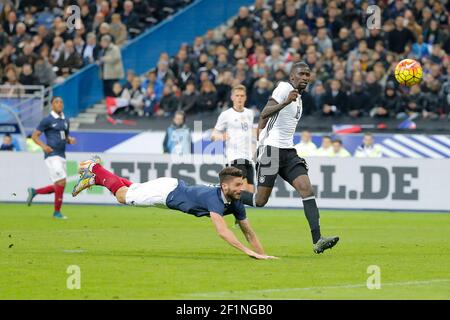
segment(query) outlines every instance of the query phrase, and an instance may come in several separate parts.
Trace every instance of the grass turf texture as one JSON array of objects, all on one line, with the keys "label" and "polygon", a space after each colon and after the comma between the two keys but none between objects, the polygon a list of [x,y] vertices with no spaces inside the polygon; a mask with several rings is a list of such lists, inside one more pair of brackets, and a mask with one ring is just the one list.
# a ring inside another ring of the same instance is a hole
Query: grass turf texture
[{"label": "grass turf texture", "polygon": [[[320,255],[313,254],[308,225],[302,210],[249,210],[249,217],[268,254],[279,256],[281,260],[263,261],[253,260],[235,250],[217,236],[208,218],[198,218],[171,210],[114,206],[63,206],[63,212],[70,220],[52,220],[52,205],[34,205],[29,208],[21,204],[0,204],[0,299],[450,299],[450,270],[449,266],[450,238],[450,214],[416,213],[321,211],[322,230],[325,235],[339,235],[342,239],[335,248]],[[81,290],[69,290],[66,286],[68,265],[78,265],[81,270]],[[381,290],[369,290],[366,286],[368,265],[378,265],[381,270]],[[240,230],[233,229],[243,242]],[[233,219],[229,216],[225,218],[231,226]]]}]

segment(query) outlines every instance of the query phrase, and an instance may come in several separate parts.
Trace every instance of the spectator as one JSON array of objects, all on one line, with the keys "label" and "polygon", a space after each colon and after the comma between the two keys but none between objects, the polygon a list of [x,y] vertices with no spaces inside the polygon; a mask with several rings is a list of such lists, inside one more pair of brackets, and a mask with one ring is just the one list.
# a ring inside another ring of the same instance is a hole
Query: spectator
[{"label": "spectator", "polygon": [[252,19],[249,14],[249,9],[246,7],[240,7],[238,15],[233,24],[233,26],[239,33],[243,27],[247,28],[248,29],[252,29],[253,25]]},{"label": "spectator", "polygon": [[[313,87],[312,91],[312,95],[314,108],[311,108],[310,113],[314,114],[318,112],[323,112],[323,108],[326,95],[326,92],[324,87],[322,81],[318,80]],[[331,106],[333,105],[332,103]]]},{"label": "spectator", "polygon": [[104,97],[111,95],[113,82],[114,83],[125,77],[121,53],[119,48],[111,42],[111,37],[107,35],[104,35],[101,40],[100,45],[102,49],[102,53],[98,61],[101,66],[102,70],[102,77],[104,88]]},{"label": "spectator", "polygon": [[410,45],[414,42],[414,37],[412,32],[408,29],[404,28],[404,19],[402,16],[398,16],[395,20],[395,29],[389,32],[388,36],[389,50],[399,54],[403,54],[406,50],[408,53]]},{"label": "spectator", "polygon": [[[19,77],[19,82],[23,85],[38,85],[38,81],[36,77],[34,76],[32,66],[29,64],[27,63],[23,65],[22,71]],[[33,91],[32,89],[31,93]]]},{"label": "spectator", "polygon": [[122,22],[127,28],[128,33],[135,35],[139,33],[140,32],[139,23],[139,16],[135,13],[134,8],[133,2],[129,0],[128,0],[124,2],[123,11],[121,15],[121,20]]},{"label": "spectator", "polygon": [[55,37],[53,41],[53,45],[51,50],[50,53],[50,61],[53,63],[57,61],[64,50],[64,43],[62,38],[60,37]]},{"label": "spectator", "polygon": [[111,38],[111,42],[115,44],[116,44],[116,40],[115,38],[110,32],[111,29],[109,24],[105,22],[101,23],[97,31],[97,41],[100,42],[102,37],[105,35],[109,35]]},{"label": "spectator", "polygon": [[3,85],[3,87],[0,91],[1,94],[7,97],[15,97],[24,93],[22,86],[21,88],[21,84],[18,80],[17,71],[15,66],[13,65],[9,65],[5,70],[6,80]]},{"label": "spectator", "polygon": [[9,134],[5,134],[3,137],[2,145],[0,147],[0,151],[15,151],[15,148],[13,144],[11,135]]},{"label": "spectator", "polygon": [[382,156],[382,150],[380,145],[376,144],[375,143],[373,136],[371,133],[366,133],[364,136],[362,145],[359,146],[356,150],[354,156],[360,158],[366,157],[373,158],[381,158]]},{"label": "spectator", "polygon": [[179,106],[179,100],[174,94],[172,89],[172,85],[166,84],[163,91],[163,95],[159,103],[159,107],[157,113],[158,116],[163,116],[167,117],[173,115],[178,108]]},{"label": "spectator", "polygon": [[197,113],[198,111],[197,103],[198,97],[199,96],[197,90],[196,92],[195,83],[193,82],[189,82],[186,84],[186,88],[181,97],[180,102],[180,109],[186,113],[186,114],[190,114]]},{"label": "spectator", "polygon": [[144,97],[144,116],[147,117],[151,117],[154,113],[157,108],[157,104],[156,95],[154,91],[154,87],[153,84],[148,84],[147,89],[145,92]]},{"label": "spectator", "polygon": [[161,80],[162,82],[166,82],[168,78],[174,79],[175,77],[172,71],[169,67],[169,65],[168,61],[162,60],[160,59],[157,65],[157,71],[156,69],[157,74],[157,78]]},{"label": "spectator", "polygon": [[429,27],[424,29],[423,34],[425,42],[431,45],[434,44],[443,42],[444,35],[443,34],[440,28],[441,28],[438,21],[433,19],[430,22],[430,23]]},{"label": "spectator", "polygon": [[265,62],[270,71],[273,72],[277,71],[279,69],[283,69],[284,72],[290,72],[286,70],[285,58],[282,56],[281,47],[275,44],[271,46],[270,50],[271,54],[267,57]]},{"label": "spectator", "polygon": [[351,93],[348,99],[349,100],[348,105],[348,113],[351,117],[355,118],[363,116],[363,115],[371,109],[367,109],[367,101],[369,100],[369,96],[364,92],[363,84],[360,82],[356,82],[355,85],[354,91]]},{"label": "spectator", "polygon": [[57,75],[65,77],[69,75],[73,72],[80,68],[82,64],[81,58],[75,50],[72,40],[67,40],[64,46],[64,51],[60,54],[59,58],[55,63],[56,68],[58,66]]},{"label": "spectator", "polygon": [[16,26],[18,21],[17,20],[17,15],[15,11],[11,10],[7,15],[7,19],[3,24],[3,29],[6,34],[10,37],[16,34]]},{"label": "spectator", "polygon": [[315,156],[317,152],[317,146],[313,143],[311,134],[309,131],[305,130],[301,132],[301,141],[297,144],[294,146],[296,150],[299,157],[306,157]]},{"label": "spectator", "polygon": [[21,54],[19,54],[15,62],[16,66],[21,67],[26,63],[29,64],[33,65],[36,61],[38,56],[37,54],[33,52],[33,48],[34,48],[32,43],[28,43],[24,45],[24,46]]},{"label": "spectator", "polygon": [[351,155],[343,146],[342,140],[339,139],[335,139],[332,143],[333,150],[332,157],[337,157],[342,158],[351,157]]},{"label": "spectator", "polygon": [[137,77],[136,76],[131,84],[130,95],[130,100],[129,109],[131,114],[136,114],[141,117],[144,115],[144,92],[142,92],[141,85],[141,80]]},{"label": "spectator", "polygon": [[30,35],[26,33],[26,26],[23,22],[18,22],[16,26],[15,34],[11,37],[11,42],[15,47],[20,49],[24,47],[25,43],[29,42],[31,40],[31,36]]},{"label": "spectator", "polygon": [[318,30],[316,38],[314,40],[317,45],[319,51],[322,53],[327,49],[330,48],[332,48],[332,42],[328,35],[327,34],[327,29],[324,27]]},{"label": "spectator", "polygon": [[217,96],[216,89],[213,84],[213,83],[209,81],[205,81],[202,85],[201,87],[200,94],[198,99],[198,103],[197,103],[200,113],[207,112],[212,112],[216,110],[217,110]]},{"label": "spectator", "polygon": [[85,42],[83,38],[79,35],[76,35],[73,41],[74,48],[76,52],[79,56],[81,60],[81,58],[83,51],[83,50],[85,46]]},{"label": "spectator", "polygon": [[156,99],[157,102],[159,102],[163,95],[164,86],[164,82],[161,80],[157,78],[157,75],[156,70],[153,69],[148,72],[147,78],[143,82],[143,88],[147,88],[149,84],[152,84]]},{"label": "spectator", "polygon": [[97,45],[97,40],[95,34],[93,33],[88,33],[87,35],[86,42],[83,48],[81,55],[84,65],[90,64],[95,62],[98,59],[101,48]]},{"label": "spectator", "polygon": [[253,89],[251,90],[249,107],[258,110],[258,113],[261,112],[267,103],[271,95],[272,91],[272,83],[267,79],[263,77],[256,81]]},{"label": "spectator", "polygon": [[129,110],[130,98],[130,93],[128,89],[123,87],[119,82],[115,82],[113,85],[111,96],[106,97],[105,102],[107,110],[107,114],[110,116],[120,113],[124,111]]},{"label": "spectator", "polygon": [[369,98],[367,102],[366,110],[371,110],[375,105],[377,101],[382,94],[383,89],[381,85],[377,82],[374,72],[368,72],[366,76],[366,87],[364,91],[366,92]]},{"label": "spectator", "polygon": [[192,67],[191,63],[186,63],[183,65],[183,69],[179,75],[178,80],[182,89],[186,87],[186,83],[191,81],[194,82],[195,82],[196,78],[194,73],[192,71]]},{"label": "spectator", "polygon": [[115,44],[120,47],[124,44],[128,37],[127,30],[126,26],[121,22],[121,18],[119,13],[115,13],[113,15],[112,13],[110,28],[110,33],[115,40]]},{"label": "spectator", "polygon": [[163,143],[163,147],[164,153],[167,153],[177,155],[185,155],[191,153],[191,136],[190,129],[186,126],[185,121],[185,115],[183,111],[177,111],[173,117],[173,121],[171,125],[166,131],[165,137]]},{"label": "spectator", "polygon": [[39,56],[34,66],[34,73],[40,85],[48,86],[52,84],[53,84],[57,77],[48,59],[49,58],[47,58],[43,56]]},{"label": "spectator", "polygon": [[219,75],[216,87],[217,91],[217,100],[218,108],[222,109],[223,108],[228,108],[230,100],[233,81],[233,79],[231,71],[226,71]]},{"label": "spectator", "polygon": [[386,88],[383,96],[379,98],[375,105],[375,107],[371,110],[370,115],[371,117],[380,118],[387,118],[392,115],[397,113],[400,107],[400,98],[396,90],[394,83],[391,82],[386,85]]},{"label": "spectator", "polygon": [[339,80],[333,79],[330,84],[330,88],[325,94],[323,98],[323,102],[322,115],[325,116],[334,116],[346,113],[346,104],[348,99],[346,93],[341,90],[341,84]]},{"label": "spectator", "polygon": [[321,147],[318,148],[316,154],[315,153],[316,156],[325,157],[331,157],[333,154],[332,140],[330,136],[323,136],[322,138],[322,142]]}]

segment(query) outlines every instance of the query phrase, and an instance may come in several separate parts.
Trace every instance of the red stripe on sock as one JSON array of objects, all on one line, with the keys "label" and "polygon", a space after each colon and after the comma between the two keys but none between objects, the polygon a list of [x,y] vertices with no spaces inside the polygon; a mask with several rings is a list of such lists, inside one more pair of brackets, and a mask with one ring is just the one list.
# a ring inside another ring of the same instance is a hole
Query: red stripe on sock
[{"label": "red stripe on sock", "polygon": [[92,169],[92,171],[95,175],[95,184],[103,186],[110,190],[115,196],[116,191],[122,187],[126,186],[122,180],[120,179],[123,179],[119,177],[105,169],[99,164],[95,164]]},{"label": "red stripe on sock", "polygon": [[54,185],[55,189],[55,195],[54,206],[55,212],[60,212],[63,200],[63,196],[65,187],[58,184],[56,184]]},{"label": "red stripe on sock", "polygon": [[50,194],[54,192],[55,192],[55,190],[54,185],[51,185],[37,189],[35,189],[36,194]]}]

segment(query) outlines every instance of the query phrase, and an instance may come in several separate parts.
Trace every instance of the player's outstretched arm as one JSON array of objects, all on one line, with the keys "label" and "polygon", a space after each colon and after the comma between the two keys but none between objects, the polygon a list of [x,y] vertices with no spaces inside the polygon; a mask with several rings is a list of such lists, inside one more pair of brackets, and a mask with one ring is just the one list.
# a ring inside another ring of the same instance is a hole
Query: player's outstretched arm
[{"label": "player's outstretched arm", "polygon": [[228,227],[223,217],[217,213],[210,212],[210,216],[213,223],[219,236],[231,245],[249,256],[253,258],[260,259],[273,259],[276,257],[269,256],[262,254],[257,253],[248,248],[241,243],[234,234]]},{"label": "player's outstretched arm", "polygon": [[260,242],[256,234],[252,228],[248,219],[243,219],[245,220],[240,220],[238,221],[240,228],[242,231],[245,237],[251,246],[253,247],[254,251],[260,254],[264,255],[265,253],[261,243]]}]

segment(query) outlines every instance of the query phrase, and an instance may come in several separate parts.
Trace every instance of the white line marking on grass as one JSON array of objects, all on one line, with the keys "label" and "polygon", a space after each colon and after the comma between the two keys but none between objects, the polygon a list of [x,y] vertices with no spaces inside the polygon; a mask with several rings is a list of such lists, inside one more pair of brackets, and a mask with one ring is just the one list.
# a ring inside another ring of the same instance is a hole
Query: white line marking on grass
[{"label": "white line marking on grass", "polygon": [[[244,290],[213,292],[199,293],[185,294],[188,296],[209,297],[216,296],[224,296],[231,295],[235,296],[241,294],[261,294],[265,293],[288,292],[302,291],[319,290],[333,289],[362,288],[366,288],[368,284],[364,283],[365,284],[353,284],[330,286],[307,287],[299,288],[279,288],[256,290]],[[429,279],[431,280],[411,281],[401,282],[381,283],[381,289],[385,286],[396,286],[419,285],[426,285],[434,283],[446,282],[450,282],[450,279]]]}]

